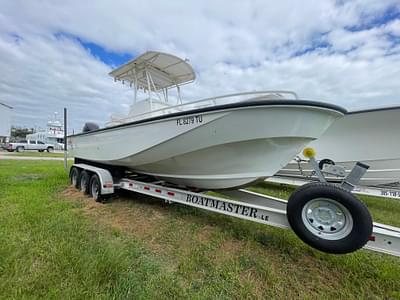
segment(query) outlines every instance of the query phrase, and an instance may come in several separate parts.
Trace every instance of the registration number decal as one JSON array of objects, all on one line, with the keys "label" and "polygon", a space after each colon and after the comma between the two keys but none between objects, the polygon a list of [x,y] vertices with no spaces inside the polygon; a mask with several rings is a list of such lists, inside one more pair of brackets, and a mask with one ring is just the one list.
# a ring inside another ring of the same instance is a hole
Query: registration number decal
[{"label": "registration number decal", "polygon": [[198,124],[202,123],[202,115],[194,115],[196,116],[192,116],[180,118],[179,117],[176,121],[176,125],[179,126],[190,125],[194,124]]}]

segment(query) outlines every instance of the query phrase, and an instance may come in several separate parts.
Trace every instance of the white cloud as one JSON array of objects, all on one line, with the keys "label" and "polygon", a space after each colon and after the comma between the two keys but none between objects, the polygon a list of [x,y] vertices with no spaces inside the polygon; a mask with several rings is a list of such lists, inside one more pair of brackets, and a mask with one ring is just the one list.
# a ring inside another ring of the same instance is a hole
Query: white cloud
[{"label": "white cloud", "polygon": [[384,27],[385,32],[391,34],[395,36],[400,37],[400,19],[396,19],[388,24]]},{"label": "white cloud", "polygon": [[379,105],[399,104],[400,88],[398,82],[400,75],[400,45],[393,42],[392,36],[400,36],[400,20],[394,20],[384,24],[374,24],[375,20],[390,9],[400,10],[399,0],[387,1],[319,1],[315,0],[299,1],[284,0],[272,3],[261,1],[199,1],[195,2],[179,1],[77,1],[0,1],[0,67],[3,75],[0,79],[0,100],[16,107],[14,124],[25,125],[43,125],[49,115],[65,106],[69,108],[72,128],[80,129],[84,121],[89,120],[104,123],[111,113],[122,113],[130,103],[132,92],[111,80],[107,74],[111,68],[94,57],[77,42],[62,35],[55,38],[56,33],[64,33],[100,45],[109,51],[126,52],[136,55],[146,50],[158,50],[189,58],[197,71],[198,81],[193,86],[184,88],[183,93],[191,99],[242,90],[283,89],[295,90],[304,98],[323,99],[349,108]]},{"label": "white cloud", "polygon": [[69,108],[71,122],[76,130],[86,119],[100,122],[106,119],[111,111],[120,104],[129,104],[128,93],[107,76],[110,68],[96,60],[76,42],[64,38],[58,39],[54,37],[47,38],[27,37],[16,42],[13,37],[3,35],[0,41],[0,68],[4,77],[0,80],[1,100],[15,107],[15,124],[32,126],[37,125],[44,125],[48,118],[56,111],[61,112],[64,106]]}]

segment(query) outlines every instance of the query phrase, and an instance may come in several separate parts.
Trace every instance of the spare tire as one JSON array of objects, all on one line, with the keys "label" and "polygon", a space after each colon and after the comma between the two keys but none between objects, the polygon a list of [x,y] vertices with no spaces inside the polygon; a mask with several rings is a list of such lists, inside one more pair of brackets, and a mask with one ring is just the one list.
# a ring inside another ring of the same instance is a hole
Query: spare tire
[{"label": "spare tire", "polygon": [[324,159],[320,160],[320,161],[318,165],[320,170],[322,170],[324,167],[324,165],[335,165],[335,162],[333,160],[329,159]]},{"label": "spare tire", "polygon": [[309,245],[321,251],[338,254],[349,253],[357,250],[362,247],[368,242],[369,238],[372,233],[373,225],[371,216],[366,206],[361,202],[351,193],[341,187],[326,183],[308,183],[298,188],[289,198],[287,206],[287,216],[290,226],[299,238]]}]

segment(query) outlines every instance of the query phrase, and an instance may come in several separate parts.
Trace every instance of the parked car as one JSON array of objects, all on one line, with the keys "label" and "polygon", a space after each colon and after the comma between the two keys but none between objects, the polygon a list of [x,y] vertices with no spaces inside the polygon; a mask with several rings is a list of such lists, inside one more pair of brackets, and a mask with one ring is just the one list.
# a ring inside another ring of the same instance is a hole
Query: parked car
[{"label": "parked car", "polygon": [[7,151],[11,152],[15,151],[20,152],[22,152],[26,150],[36,150],[40,152],[42,152],[46,150],[48,152],[53,152],[54,150],[54,145],[50,144],[47,144],[43,142],[34,140],[22,140],[18,142],[9,143],[7,147]]},{"label": "parked car", "polygon": [[55,145],[55,149],[58,150],[64,150],[64,143],[60,143],[58,141]]}]

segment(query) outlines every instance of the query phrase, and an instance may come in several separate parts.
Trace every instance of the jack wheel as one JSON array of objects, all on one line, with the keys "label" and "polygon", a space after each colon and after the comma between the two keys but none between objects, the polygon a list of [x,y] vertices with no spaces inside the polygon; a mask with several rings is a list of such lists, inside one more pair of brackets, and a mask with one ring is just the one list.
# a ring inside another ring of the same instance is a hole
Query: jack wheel
[{"label": "jack wheel", "polygon": [[333,160],[329,159],[323,159],[321,160],[320,160],[318,165],[320,170],[322,170],[325,164],[331,165],[335,165],[335,162]]}]

